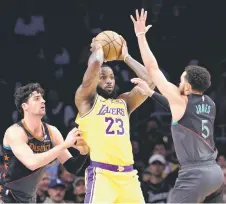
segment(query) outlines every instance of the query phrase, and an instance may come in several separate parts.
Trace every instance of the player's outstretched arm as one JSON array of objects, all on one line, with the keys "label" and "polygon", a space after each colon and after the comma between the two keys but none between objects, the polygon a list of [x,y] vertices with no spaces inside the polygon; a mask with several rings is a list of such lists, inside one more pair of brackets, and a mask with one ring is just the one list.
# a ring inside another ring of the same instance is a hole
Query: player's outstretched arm
[{"label": "player's outstretched arm", "polygon": [[139,48],[141,53],[142,59],[145,66],[154,83],[158,88],[163,95],[167,98],[170,104],[179,103],[184,103],[184,99],[181,96],[179,90],[176,86],[169,82],[167,80],[159,68],[157,61],[150,49],[145,36],[146,33],[151,26],[145,26],[146,21],[147,17],[147,11],[144,12],[143,8],[140,15],[139,14],[137,9],[136,12],[136,21],[132,15],[131,18],[133,22],[136,35],[138,39]]},{"label": "player's outstretched arm", "polygon": [[75,103],[81,115],[85,112],[87,112],[87,110],[83,110],[81,109],[87,106],[84,106],[84,103],[88,104],[93,103],[96,95],[96,89],[98,84],[100,69],[102,65],[104,60],[104,56],[102,46],[96,42],[93,41],[91,45],[91,49],[92,53],[88,61],[88,67],[84,75],[82,83],[75,93]]},{"label": "player's outstretched arm", "polygon": [[[64,165],[65,169],[69,172],[76,175],[81,169],[85,163],[88,156],[89,149],[88,147],[82,138],[82,134],[81,137],[78,141],[77,139],[77,144],[72,146],[77,149],[81,153],[78,155],[79,156],[73,157],[67,149],[63,150],[59,156],[57,158],[60,163]],[[64,143],[64,140],[61,133],[60,132],[56,127],[49,125],[48,124],[48,128],[52,135],[52,141],[54,144],[55,145],[60,145]]]},{"label": "player's outstretched arm", "polygon": [[74,129],[69,133],[67,138],[64,143],[61,144],[56,146],[47,152],[34,154],[32,150],[30,148],[27,143],[28,138],[22,128],[16,124],[7,129],[7,130],[4,137],[3,144],[10,147],[15,156],[30,170],[34,170],[46,165],[51,162],[58,157],[61,153],[61,152],[70,147],[74,145],[74,144],[79,138],[78,137],[81,133],[78,129]]}]

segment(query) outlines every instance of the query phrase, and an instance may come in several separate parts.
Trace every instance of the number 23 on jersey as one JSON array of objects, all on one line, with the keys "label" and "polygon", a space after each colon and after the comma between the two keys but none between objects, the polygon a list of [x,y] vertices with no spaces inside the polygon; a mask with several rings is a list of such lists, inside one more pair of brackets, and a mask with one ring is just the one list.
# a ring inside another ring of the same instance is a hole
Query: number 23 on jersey
[{"label": "number 23 on jersey", "polygon": [[113,135],[123,136],[125,132],[123,120],[119,118],[105,117],[106,130],[105,131],[107,136],[115,136]]}]

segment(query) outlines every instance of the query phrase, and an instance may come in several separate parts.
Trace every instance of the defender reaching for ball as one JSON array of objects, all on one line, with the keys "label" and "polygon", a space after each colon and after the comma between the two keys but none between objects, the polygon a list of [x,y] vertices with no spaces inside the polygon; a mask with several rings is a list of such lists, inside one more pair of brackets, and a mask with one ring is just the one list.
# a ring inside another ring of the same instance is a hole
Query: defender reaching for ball
[{"label": "defender reaching for ball", "polygon": [[[91,45],[92,53],[88,62],[88,67],[83,78],[83,82],[76,92],[75,97],[75,103],[79,111],[79,114],[76,120],[83,132],[84,139],[90,149],[91,164],[86,171],[87,186],[86,191],[85,203],[145,203],[139,184],[137,173],[133,168],[134,163],[130,138],[130,130],[129,117],[132,112],[144,102],[148,98],[139,92],[139,87],[135,87],[129,92],[116,97],[114,73],[110,67],[106,65],[102,65],[104,60],[104,53],[102,47],[95,39]],[[142,65],[132,58],[126,62],[135,72],[140,78],[145,80],[153,90],[154,86],[146,70]],[[121,61],[129,54],[125,42],[123,44],[121,55],[116,57]]]}]

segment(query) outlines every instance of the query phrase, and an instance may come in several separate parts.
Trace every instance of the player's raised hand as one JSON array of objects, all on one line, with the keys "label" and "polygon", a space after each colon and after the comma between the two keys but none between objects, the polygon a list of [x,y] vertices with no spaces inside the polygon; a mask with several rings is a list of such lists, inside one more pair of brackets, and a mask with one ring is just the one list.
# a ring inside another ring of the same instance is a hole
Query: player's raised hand
[{"label": "player's raised hand", "polygon": [[153,90],[151,90],[148,84],[143,80],[139,78],[134,78],[130,80],[132,81],[131,82],[134,84],[136,84],[136,87],[135,88],[143,95],[149,96],[151,95]]},{"label": "player's raised hand", "polygon": [[121,50],[121,54],[119,58],[117,59],[120,60],[124,60],[126,56],[130,55],[128,53],[128,49],[127,44],[124,38],[120,35],[120,37],[123,43],[122,46]]},{"label": "player's raised hand", "polygon": [[[97,40],[96,42],[94,37],[92,40],[91,46],[90,44],[91,48],[90,51],[95,55],[95,59],[97,59],[99,61],[103,62],[104,60],[104,54],[102,46],[100,43],[99,44]],[[88,64],[91,64],[89,63],[93,62],[93,58],[91,58],[93,57],[89,58]]]},{"label": "player's raised hand", "polygon": [[131,14],[130,17],[134,25],[134,28],[136,36],[138,36],[142,34],[144,34],[153,26],[151,25],[146,26],[147,13],[148,12],[143,10],[145,9],[142,9],[140,15],[137,9],[136,12],[136,20]]},{"label": "player's raised hand", "polygon": [[94,37],[92,40],[91,46],[90,44],[91,48],[90,51],[93,52],[97,51],[98,50],[102,50],[103,52],[102,45],[100,43],[99,44],[97,40],[96,42]]}]

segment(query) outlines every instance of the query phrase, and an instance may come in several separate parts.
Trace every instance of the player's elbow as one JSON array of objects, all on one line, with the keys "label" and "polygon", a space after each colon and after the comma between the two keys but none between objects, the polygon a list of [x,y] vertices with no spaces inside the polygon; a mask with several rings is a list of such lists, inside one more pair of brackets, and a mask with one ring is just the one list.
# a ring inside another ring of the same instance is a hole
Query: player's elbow
[{"label": "player's elbow", "polygon": [[146,61],[146,62],[145,66],[147,70],[147,72],[150,73],[148,74],[152,76],[156,71],[159,71],[159,67],[157,63],[152,61],[153,60],[150,60]]},{"label": "player's elbow", "polygon": [[29,160],[25,163],[24,164],[29,170],[33,171],[39,168],[39,167],[35,161],[33,160]]},{"label": "player's elbow", "polygon": [[26,166],[29,170],[33,171],[37,169],[38,168],[36,164],[32,163],[33,164],[27,164]]},{"label": "player's elbow", "polygon": [[28,165],[27,168],[32,171],[34,171],[38,168],[34,165]]}]

